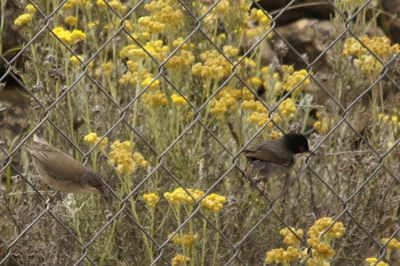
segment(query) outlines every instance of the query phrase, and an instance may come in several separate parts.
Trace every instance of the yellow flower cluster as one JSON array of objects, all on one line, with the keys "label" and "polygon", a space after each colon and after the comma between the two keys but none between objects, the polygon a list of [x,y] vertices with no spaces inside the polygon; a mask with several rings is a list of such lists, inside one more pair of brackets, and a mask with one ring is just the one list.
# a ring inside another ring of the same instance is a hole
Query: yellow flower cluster
[{"label": "yellow flower cluster", "polygon": [[[250,19],[257,23],[258,21],[258,26],[256,27],[251,27],[245,30],[245,34],[249,37],[252,38],[256,36],[257,35],[262,35],[266,33],[270,28],[271,21],[269,17],[263,12],[266,12],[260,9],[254,8],[253,8],[250,13]],[[271,32],[267,37],[267,39],[272,38],[273,34]]]},{"label": "yellow flower cluster", "polygon": [[220,15],[226,14],[232,12],[233,9],[229,1],[227,0],[222,0],[217,4],[216,9]]},{"label": "yellow flower cluster", "polygon": [[269,138],[270,139],[272,140],[281,138],[283,135],[281,132],[278,132],[274,130],[273,129],[270,133]]},{"label": "yellow flower cluster", "polygon": [[[108,2],[110,6],[120,13],[124,13],[128,10],[128,6],[124,5],[119,1],[117,0],[113,0]],[[96,3],[98,7],[103,8],[108,8],[108,6],[105,2],[104,0],[98,0]]]},{"label": "yellow flower cluster", "polygon": [[77,18],[73,16],[69,16],[65,18],[64,21],[67,24],[72,27],[76,26],[77,22]]},{"label": "yellow flower cluster", "polygon": [[227,55],[229,57],[233,57],[237,55],[239,52],[239,50],[238,49],[231,46],[225,46],[224,45],[223,50],[226,56]]},{"label": "yellow flower cluster", "polygon": [[164,195],[164,196],[170,204],[178,207],[185,203],[189,205],[193,206],[195,202],[192,197],[193,197],[197,200],[201,198],[204,194],[204,192],[200,190],[187,189],[191,196],[189,196],[187,192],[182,188],[181,187],[176,189],[171,193],[167,191]]},{"label": "yellow flower cluster", "polygon": [[157,203],[158,203],[159,199],[159,197],[154,193],[150,193],[148,194],[144,194],[143,197],[146,202],[146,205],[150,207],[154,208]]},{"label": "yellow flower cluster", "polygon": [[342,54],[346,57],[353,55],[360,56],[369,53],[365,46],[369,49],[375,54],[383,58],[387,58],[391,54],[395,54],[399,52],[400,45],[398,44],[391,46],[391,42],[389,38],[385,36],[379,37],[373,37],[371,40],[366,34],[360,38],[361,43],[357,40],[355,38],[351,38],[347,39],[344,45]]},{"label": "yellow flower cluster", "polygon": [[[400,50],[400,45],[398,44],[391,46],[391,42],[389,38],[385,36],[379,37],[374,37],[371,39],[365,35],[359,39],[362,43],[362,44],[354,38],[347,39],[344,45],[342,55],[346,57],[355,55],[358,58],[353,60],[355,66],[367,73],[377,72],[378,73],[383,70],[383,66],[376,58],[378,55],[384,63],[390,54],[391,55],[398,53]],[[366,46],[374,55],[370,54],[368,50],[364,47]]]},{"label": "yellow flower cluster", "polygon": [[304,79],[306,79],[293,91],[294,96],[301,92],[302,88],[307,85],[311,83],[309,78],[305,78],[308,74],[308,72],[304,69],[303,69],[299,71],[295,71],[291,73],[285,71],[284,73],[285,73],[282,80],[282,89],[287,92],[291,90]]},{"label": "yellow flower cluster", "polygon": [[293,92],[294,96],[301,92],[302,88],[311,83],[309,78],[304,79],[309,73],[304,69],[295,72],[293,66],[283,65],[282,64],[281,69],[283,73],[282,79],[278,72],[274,71],[268,67],[262,67],[261,72],[265,81],[263,83],[264,87],[268,90],[272,90],[275,95],[280,95],[284,93],[284,92],[288,92],[292,90],[296,85],[302,82]]},{"label": "yellow flower cluster", "polygon": [[295,104],[294,100],[292,98],[288,98],[283,101],[282,102],[278,107],[278,108],[282,115],[291,118],[289,119],[293,119],[295,117],[294,114],[296,111],[297,110]]},{"label": "yellow flower cluster", "polygon": [[[187,234],[184,235],[182,239],[180,238],[178,234],[175,234],[173,238],[171,240],[177,245],[184,245],[185,247],[189,247],[193,245],[196,241],[200,239],[200,235],[198,234],[194,234],[192,231]],[[168,237],[169,237],[173,234],[169,234]]]},{"label": "yellow flower cluster", "polygon": [[70,59],[71,63],[75,66],[79,66],[81,65],[81,61],[83,61],[83,60],[82,56],[78,55],[79,56],[72,56]]},{"label": "yellow flower cluster", "polygon": [[314,128],[321,134],[327,133],[326,132],[328,128],[328,122],[327,124],[326,119],[325,117],[322,121],[318,121],[315,123],[314,124]]},{"label": "yellow flower cluster", "polygon": [[[328,217],[324,217],[316,221],[316,222],[309,230],[307,234],[310,238],[315,238],[320,236],[333,222],[332,218]],[[342,223],[340,222],[335,222],[335,223],[324,236],[324,238],[330,239],[335,238],[341,238],[345,230]]]},{"label": "yellow flower cluster", "polygon": [[181,56],[176,56],[178,55],[173,56],[168,60],[164,66],[166,67],[164,68],[180,68],[186,66],[186,67],[192,64],[195,60],[195,58],[192,53],[185,50],[181,50],[180,52]]},{"label": "yellow flower cluster", "polygon": [[[158,17],[158,18],[161,22],[175,27],[181,25],[184,19],[184,15],[182,11],[180,9],[172,7],[173,6],[166,5],[157,13]],[[145,8],[146,10],[146,6],[145,4]],[[160,2],[159,0],[157,3]]]},{"label": "yellow flower cluster", "polygon": [[315,253],[317,257],[325,259],[332,257],[334,257],[336,253],[335,252],[331,247],[330,244],[328,244],[321,242],[321,238],[319,237],[314,237],[316,238],[311,238],[307,240],[307,243],[312,246],[313,250]]},{"label": "yellow flower cluster", "polygon": [[[245,120],[249,123],[254,123],[259,124],[257,125],[261,127],[266,123],[267,123],[270,118],[268,114],[268,111],[261,102],[252,100],[248,101],[247,100],[242,103],[242,109],[246,109],[255,111]],[[275,123],[279,123],[283,120],[281,118],[278,114],[274,114],[273,119]],[[268,129],[272,128],[273,124],[274,123],[269,123],[267,126],[267,130]]]},{"label": "yellow flower cluster", "polygon": [[[91,8],[92,6],[91,0],[67,0],[65,4],[61,7],[63,8],[61,9],[68,10],[78,5],[83,7],[86,8]],[[99,0],[102,1],[104,0]]]},{"label": "yellow flower cluster", "polygon": [[210,79],[219,80],[232,74],[232,65],[220,54],[215,50],[207,51],[201,54],[200,57],[203,60],[204,64],[200,63],[195,64],[192,68],[192,73],[195,75],[199,75],[206,79]]},{"label": "yellow flower cluster", "polygon": [[[342,223],[336,222],[322,238],[322,240],[320,235],[333,223],[332,218],[326,217],[317,221],[310,229],[307,234],[308,234],[309,238],[307,242],[312,248],[313,257],[307,259],[305,265],[310,266],[317,266],[315,265],[327,266],[331,265],[327,259],[334,257],[335,253],[331,248],[329,243],[332,238],[341,238],[345,230]],[[302,229],[297,230],[294,228],[284,228],[279,233],[285,237],[283,242],[289,246],[286,251],[283,249],[275,249],[268,252],[267,251],[265,263],[282,263],[282,265],[289,265],[289,262],[294,260],[300,258],[302,263],[308,256],[308,248],[300,250],[300,240],[304,234]]]},{"label": "yellow flower cluster", "polygon": [[278,263],[282,263],[284,265],[288,265],[289,262],[295,260],[299,258],[299,251],[291,246],[289,246],[286,251],[282,248],[272,250],[267,252],[265,261],[268,265],[274,262],[278,264]]},{"label": "yellow flower cluster", "polygon": [[144,31],[147,32],[154,34],[158,34],[164,31],[166,25],[157,21],[152,20],[152,18],[148,16],[143,16],[138,19],[138,24],[142,26]]},{"label": "yellow flower cluster", "polygon": [[[400,242],[395,239],[391,239],[389,243],[388,243],[386,247],[389,249],[395,250],[400,249]],[[381,242],[384,246],[388,241],[390,239],[386,238],[382,238]]]},{"label": "yellow flower cluster", "polygon": [[110,76],[112,72],[113,64],[111,61],[107,63],[103,63],[101,66],[102,70],[103,70],[103,74],[106,76]]},{"label": "yellow flower cluster", "polygon": [[30,13],[26,13],[21,15],[14,21],[14,24],[17,26],[23,26],[27,24],[30,24],[32,21],[32,17]]},{"label": "yellow flower cluster", "polygon": [[26,9],[28,12],[29,13],[32,15],[36,13],[37,11],[35,7],[33,5],[29,4],[26,6]]},{"label": "yellow flower cluster", "polygon": [[228,86],[222,89],[210,103],[214,106],[210,109],[210,114],[213,115],[217,114],[217,120],[224,121],[224,117],[223,115],[227,112],[228,108],[233,111],[237,109],[236,103],[238,99],[251,99],[255,98],[247,88],[243,88],[242,90],[238,89],[234,89]]},{"label": "yellow flower cluster", "polygon": [[367,264],[368,262],[370,266],[389,266],[389,264],[385,263],[386,262],[380,261],[379,263],[375,263],[378,261],[377,258],[367,258],[366,260]]},{"label": "yellow flower cluster", "polygon": [[[212,2],[203,2],[201,7],[201,11],[202,15],[206,15],[202,21],[202,24],[210,29],[219,22],[225,25],[229,25],[231,27],[235,27],[234,33],[243,32],[243,24],[249,25],[254,22],[243,23],[243,21],[247,22],[249,20],[249,9],[248,1],[244,0],[222,0],[218,2],[216,7],[211,9],[210,6]],[[222,41],[226,39],[226,34],[222,34],[213,37],[212,41],[219,45]],[[194,1],[192,5],[197,5]],[[234,5],[230,4],[234,2]]]},{"label": "yellow flower cluster", "polygon": [[183,255],[179,254],[177,255],[171,260],[171,264],[174,266],[184,266],[186,261],[187,261],[190,259],[186,257]]},{"label": "yellow flower cluster", "polygon": [[[121,58],[127,58],[131,61],[136,62],[140,62],[147,58],[148,57],[147,53],[148,53],[150,54],[156,59],[160,62],[164,61],[168,54],[169,49],[168,46],[163,45],[163,41],[161,40],[157,40],[149,42],[148,42],[144,45],[143,49],[133,44],[134,45],[129,45],[123,48],[120,53]],[[145,49],[147,52],[146,54]]]},{"label": "yellow flower cluster", "polygon": [[[216,97],[212,99],[211,103],[213,106],[210,110],[210,114],[214,115],[215,114],[222,114],[226,113],[228,107],[232,105],[236,102],[236,100],[227,90],[223,89],[218,93]],[[233,105],[231,109],[236,109]],[[226,89],[231,89],[227,87]]]},{"label": "yellow flower cluster", "polygon": [[166,95],[159,90],[155,91],[154,94],[150,95],[149,95],[146,93],[143,94],[142,97],[143,102],[145,103],[147,108],[154,108],[167,105],[168,101]]},{"label": "yellow flower cluster", "polygon": [[[195,204],[194,198],[198,201],[204,194],[204,192],[200,190],[186,189],[191,194],[189,195],[182,187],[175,189],[172,193],[168,192],[165,193],[164,196],[171,205],[178,207],[185,203],[191,206]],[[222,196],[212,193],[206,197],[200,202],[201,206],[207,209],[212,211],[217,212],[222,208],[224,203],[226,202],[226,198]]]},{"label": "yellow flower cluster", "polygon": [[217,212],[221,210],[223,206],[223,205],[226,201],[226,198],[222,196],[212,193],[204,198],[201,202],[201,206],[205,208],[214,212]]},{"label": "yellow flower cluster", "polygon": [[159,80],[155,80],[153,83],[153,77],[146,77],[144,81],[140,84],[144,87],[148,86],[149,85],[150,85],[149,89],[152,89],[158,86],[159,84]]},{"label": "yellow flower cluster", "polygon": [[326,259],[335,255],[335,253],[329,244],[332,238],[341,238],[345,230],[342,223],[336,222],[321,239],[321,234],[333,223],[332,218],[328,217],[324,217],[316,221],[316,222],[309,230],[307,234],[310,237],[307,241],[308,244],[311,245],[316,256],[321,258]]},{"label": "yellow flower cluster", "polygon": [[[84,137],[84,141],[91,143],[93,145],[95,145],[99,142],[101,138],[96,135],[98,134],[94,133],[90,133]],[[107,144],[108,140],[107,138],[104,138],[98,146],[99,148],[103,147]]]},{"label": "yellow flower cluster", "polygon": [[188,105],[187,101],[184,99],[185,98],[176,94],[172,94],[171,97],[173,103],[177,105]]},{"label": "yellow flower cluster", "polygon": [[334,120],[332,117],[328,116],[321,119],[321,114],[318,112],[316,115],[319,119],[320,120],[315,123],[314,124],[314,128],[321,134],[325,134],[327,131],[329,127],[333,127],[334,125]]},{"label": "yellow flower cluster", "polygon": [[294,234],[288,229],[290,228],[285,228],[280,231],[280,234],[285,237],[283,241],[284,244],[290,245],[294,245],[299,243],[301,241],[294,235],[296,234],[300,239],[302,238],[304,234],[302,229],[300,229],[296,231],[296,229],[292,227],[291,229],[296,233]]},{"label": "yellow flower cluster", "polygon": [[[173,41],[172,45],[175,49],[176,48],[184,42],[184,38],[182,37],[180,37],[174,40]],[[188,47],[188,43],[184,43],[182,46],[183,49],[187,49]],[[189,46],[193,48],[194,48],[194,47],[193,43],[192,45]]]},{"label": "yellow flower cluster", "polygon": [[129,175],[135,171],[137,165],[143,167],[147,167],[149,164],[149,162],[145,160],[141,154],[136,151],[133,155],[131,152],[135,144],[129,141],[126,141],[122,143],[118,140],[111,145],[111,149],[113,149],[113,151],[109,153],[111,160],[110,160],[113,165],[118,164],[116,169],[119,173]]},{"label": "yellow flower cluster", "polygon": [[[174,30],[176,27],[181,25],[184,18],[184,14],[183,13],[178,5],[174,6],[170,6],[173,2],[167,0],[168,4],[162,0],[152,1],[144,6],[145,9],[151,13],[147,16],[143,16],[138,19],[137,24],[135,21],[133,28],[131,24],[125,27],[131,34],[135,39],[142,42],[159,38],[158,34],[164,33],[164,35],[168,35],[168,31]],[[163,61],[166,57],[163,52],[160,56],[158,53],[154,54],[151,50],[150,53],[160,61]],[[134,42],[129,36],[128,38],[129,41]],[[125,22],[129,22],[126,19]],[[134,30],[132,33],[132,28]]]},{"label": "yellow flower cluster", "polygon": [[257,90],[260,86],[262,84],[262,80],[261,79],[257,77],[254,77],[252,78],[248,80],[247,79],[247,83],[252,89]]},{"label": "yellow flower cluster", "polygon": [[81,41],[85,40],[86,36],[87,35],[80,30],[74,30],[71,32],[67,30],[65,30],[61,27],[57,27],[53,29],[53,33],[52,34],[56,35],[56,36],[68,45],[70,45],[75,44]]},{"label": "yellow flower cluster", "polygon": [[358,59],[354,59],[353,62],[356,67],[362,70],[367,73],[374,73],[372,72],[380,73],[383,69],[383,65],[372,55],[361,55]]},{"label": "yellow flower cluster", "polygon": [[[136,85],[138,81],[139,77],[138,68],[138,63],[135,63],[129,60],[128,60],[126,64],[127,64],[129,71],[128,71],[123,75],[119,81],[119,84],[123,85],[128,83],[134,85]],[[142,69],[140,75],[141,84],[144,88],[145,87],[150,84],[153,80],[153,74],[151,73],[146,69]],[[153,82],[149,88],[152,89],[156,88],[159,84],[159,80],[157,80]]]}]

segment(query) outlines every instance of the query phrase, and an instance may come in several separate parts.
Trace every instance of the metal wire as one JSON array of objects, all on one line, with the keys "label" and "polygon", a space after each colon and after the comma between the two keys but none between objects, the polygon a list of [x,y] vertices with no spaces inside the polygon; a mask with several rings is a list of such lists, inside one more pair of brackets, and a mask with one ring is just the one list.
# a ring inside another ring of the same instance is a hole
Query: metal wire
[{"label": "metal wire", "polygon": [[[295,0],[291,1],[271,22],[271,28],[247,50],[238,62],[233,62],[202,28],[205,18],[221,1],[215,1],[206,13],[198,17],[187,7],[185,1],[177,0],[195,25],[192,31],[187,35],[182,43],[171,52],[163,62],[159,62],[140,42],[125,29],[126,21],[145,1],[141,1],[123,17],[106,1],[107,8],[122,20],[120,27],[90,58],[82,67],[80,74],[48,107],[42,104],[40,96],[33,93],[13,72],[14,65],[27,51],[35,46],[35,42],[40,42],[44,31],[52,32],[51,25],[55,15],[67,1],[63,1],[48,17],[32,2],[45,22],[42,29],[26,43],[18,53],[9,61],[0,54],[1,63],[6,65],[6,72],[0,79],[2,83],[6,77],[14,79],[39,106],[45,115],[37,125],[32,125],[29,133],[9,150],[0,145],[1,161],[0,174],[5,175],[10,166],[16,174],[34,190],[44,207],[42,211],[26,226],[15,233],[13,238],[8,240],[0,237],[0,246],[4,247],[3,252],[0,248],[0,266],[7,261],[16,265],[23,265],[16,257],[16,244],[44,217],[50,215],[73,239],[74,243],[81,248],[81,256],[74,261],[75,265],[89,264],[97,265],[95,258],[91,257],[89,251],[92,246],[118,219],[123,217],[132,225],[132,229],[141,232],[157,249],[154,260],[150,265],[172,265],[167,249],[174,236],[187,226],[189,222],[199,218],[204,219],[209,227],[221,236],[230,253],[223,265],[250,265],[241,257],[242,248],[262,225],[270,218],[276,218],[283,227],[287,227],[309,249],[308,256],[300,265],[304,265],[312,256],[309,245],[291,229],[291,225],[275,210],[287,192],[293,189],[304,175],[314,176],[313,182],[320,182],[326,190],[342,203],[342,211],[335,214],[334,222],[322,235],[326,234],[336,222],[349,217],[374,245],[379,251],[380,259],[390,265],[399,265],[385,258],[387,243],[383,244],[361,221],[362,217],[352,211],[354,200],[367,185],[372,183],[379,171],[386,171],[398,186],[400,179],[398,174],[389,169],[383,160],[396,149],[400,141],[398,139],[387,151],[381,152],[370,143],[362,132],[358,132],[351,121],[350,116],[358,102],[369,94],[386,76],[400,91],[400,87],[387,69],[394,62],[398,55],[386,64],[379,78],[349,103],[344,106],[312,73],[315,69],[315,64],[346,35],[350,35],[362,43],[357,34],[350,29],[353,19],[363,11],[371,1],[367,1],[352,17],[348,18],[340,12],[332,1],[328,1],[332,7],[346,22],[346,27],[312,62],[308,62],[277,29],[276,20],[294,6]],[[239,162],[241,152],[257,138],[270,122],[279,127],[273,119],[278,107],[301,83],[291,89],[287,96],[281,98],[275,106],[267,106],[246,81],[238,73],[238,68],[271,33],[283,42],[307,67],[309,74],[302,82],[310,77],[319,89],[324,92],[342,113],[342,119],[336,123],[326,135],[313,145],[313,150],[317,152],[325,145],[331,136],[337,133],[344,127],[349,128],[368,148],[374,154],[377,165],[371,175],[350,195],[345,195],[336,189],[335,185],[325,179],[321,172],[312,165],[312,157],[277,196],[273,197],[264,194],[264,198],[270,203],[265,209],[265,214],[238,240],[232,240],[214,222],[201,211],[200,201],[212,193],[231,174],[237,172],[243,174],[242,166]],[[86,159],[96,149],[100,142],[86,153],[65,135],[64,129],[54,123],[52,116],[57,107],[83,78],[87,78],[120,114],[120,118],[108,127],[103,139],[123,125],[131,130],[157,158],[157,162],[147,174],[125,198],[120,198],[111,186],[107,185],[116,202],[120,205],[119,209],[102,227],[90,240],[83,242],[75,232],[59,218],[59,214],[52,209],[52,203],[46,200],[26,176],[26,171],[13,163],[14,158],[40,129],[47,122]],[[89,73],[88,64],[94,60],[120,33],[124,33],[151,58],[158,67],[156,75],[150,84],[122,106],[110,95],[106,88]],[[234,151],[209,128],[202,117],[202,113],[219,92],[234,78],[247,87],[269,112],[270,120],[240,147],[239,153]],[[232,66],[232,74],[226,78],[201,106],[195,106],[165,72],[165,64],[198,33],[209,42]],[[165,81],[173,91],[184,97],[194,114],[194,118],[170,144],[165,150],[158,150],[129,122],[129,111],[142,95],[148,91],[154,82],[161,79]],[[148,231],[132,214],[129,210],[130,199],[139,193],[158,171],[164,171],[169,179],[184,189],[196,201],[192,213],[186,217],[168,238],[162,241],[151,236]],[[168,155],[195,126],[201,126],[208,135],[218,143],[223,151],[231,158],[232,163],[207,190],[201,198],[196,200],[188,191],[183,182],[168,168]],[[77,56],[75,52],[57,36],[53,34],[70,54]],[[399,237],[400,228],[397,223],[394,232],[388,236],[389,240]],[[378,60],[382,60],[365,45],[363,46]],[[254,6],[261,8],[258,2],[254,2]]]}]

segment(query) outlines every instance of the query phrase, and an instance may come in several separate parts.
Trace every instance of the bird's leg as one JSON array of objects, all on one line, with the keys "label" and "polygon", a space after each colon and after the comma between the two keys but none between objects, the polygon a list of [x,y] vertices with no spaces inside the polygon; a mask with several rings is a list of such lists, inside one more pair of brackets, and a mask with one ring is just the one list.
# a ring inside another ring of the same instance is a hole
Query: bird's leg
[{"label": "bird's leg", "polygon": [[54,196],[50,194],[43,184],[40,179],[38,181],[41,186],[44,190],[48,196],[50,200],[50,202],[53,202],[55,198]]}]

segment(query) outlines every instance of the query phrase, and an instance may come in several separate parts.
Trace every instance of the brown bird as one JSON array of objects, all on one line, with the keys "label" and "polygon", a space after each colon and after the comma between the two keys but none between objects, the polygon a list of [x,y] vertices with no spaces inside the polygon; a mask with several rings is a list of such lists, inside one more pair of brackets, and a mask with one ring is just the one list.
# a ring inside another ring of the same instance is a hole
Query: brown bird
[{"label": "brown bird", "polygon": [[[49,145],[44,141],[35,136],[34,135],[34,140],[28,149],[33,159],[33,163],[35,168],[39,174],[38,178],[54,189],[64,192],[73,193],[94,193],[103,195],[105,199],[107,199],[104,193],[104,185],[101,179],[97,173],[89,167],[85,166],[70,156],[59,150]],[[46,191],[50,198],[52,197]]]},{"label": "brown bird", "polygon": [[295,133],[287,133],[282,138],[275,140],[270,140],[257,145],[243,151],[248,160],[248,161],[245,173],[246,178],[255,182],[264,181],[275,176],[289,172],[304,153],[309,152],[308,140],[304,135]]}]

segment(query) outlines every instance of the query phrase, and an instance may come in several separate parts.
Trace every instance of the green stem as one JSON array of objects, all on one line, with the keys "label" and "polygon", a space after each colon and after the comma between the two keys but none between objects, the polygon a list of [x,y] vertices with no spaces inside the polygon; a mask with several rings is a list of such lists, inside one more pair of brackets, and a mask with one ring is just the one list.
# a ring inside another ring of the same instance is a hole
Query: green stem
[{"label": "green stem", "polygon": [[110,253],[112,250],[112,242],[114,238],[116,227],[117,222],[114,222],[112,226],[110,234],[108,234],[108,236],[106,244],[104,247],[104,252],[103,250],[102,256],[100,260],[99,265],[102,265],[103,262]]},{"label": "green stem", "polygon": [[204,218],[203,221],[203,230],[202,247],[202,252],[201,265],[204,266],[205,264],[206,245],[207,235],[207,222]]},{"label": "green stem", "polygon": [[[139,94],[141,87],[141,74],[143,66],[141,61],[139,61],[138,64],[138,74],[136,88],[134,97],[135,97]],[[133,115],[132,121],[132,125],[133,129],[135,127],[138,113],[137,107],[138,105],[138,99],[133,103],[132,107]],[[132,132],[130,133],[131,137],[131,140],[133,143],[134,139],[134,133]]]},{"label": "green stem", "polygon": [[[216,265],[216,261],[218,252],[219,241],[220,235],[217,231],[216,236],[216,240],[214,254],[213,261],[213,265]],[[214,212],[214,214],[216,222],[216,228],[219,229],[219,217],[217,212]]]}]

